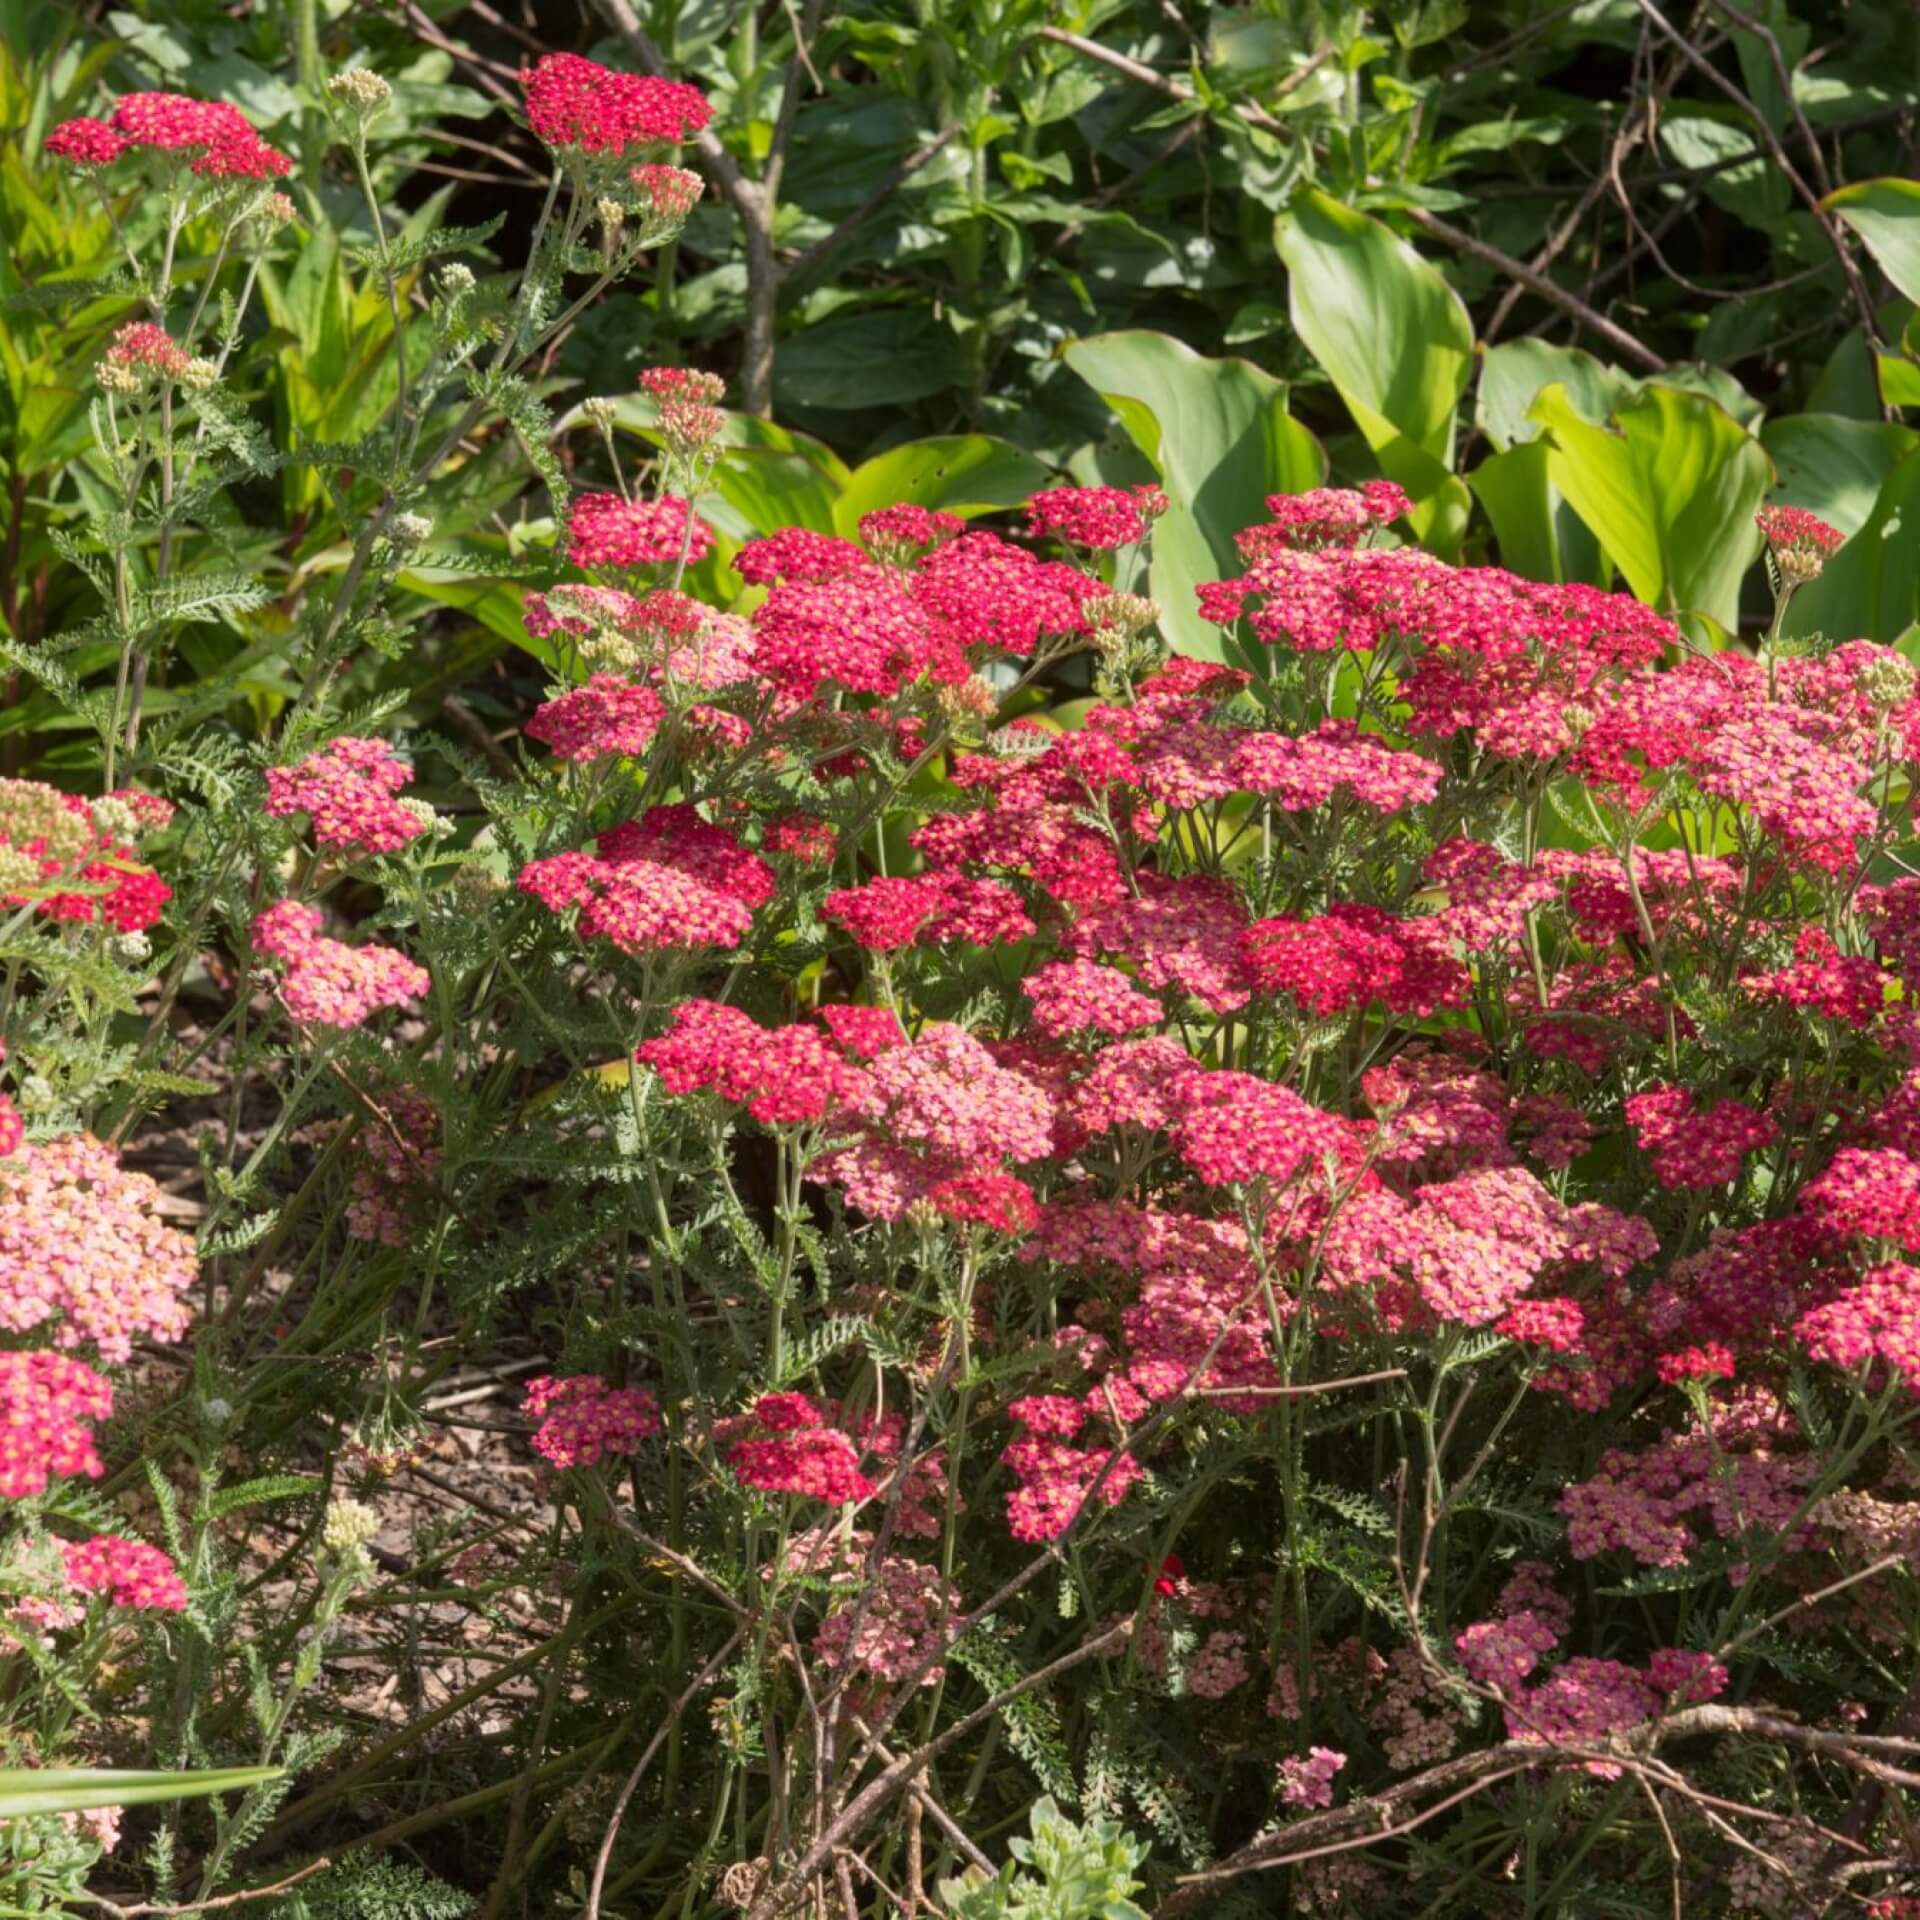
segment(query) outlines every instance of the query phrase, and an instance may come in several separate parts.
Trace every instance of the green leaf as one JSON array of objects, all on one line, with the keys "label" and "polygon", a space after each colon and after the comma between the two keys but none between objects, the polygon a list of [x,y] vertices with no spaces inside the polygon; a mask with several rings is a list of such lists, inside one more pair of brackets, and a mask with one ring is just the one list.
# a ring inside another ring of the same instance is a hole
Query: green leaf
[{"label": "green leaf", "polygon": [[1851,536],[1867,523],[1889,476],[1920,444],[1920,432],[1887,422],[1810,413],[1786,416],[1767,423],[1759,435],[1779,474],[1774,499],[1810,510]]},{"label": "green leaf", "polygon": [[1752,519],[1774,475],[1763,447],[1713,400],[1650,381],[1627,403],[1615,408],[1613,428],[1597,426],[1582,414],[1563,385],[1548,386],[1529,410],[1550,436],[1549,476],[1601,543],[1638,598],[1665,611],[1703,613],[1729,629],[1736,625],[1740,582],[1761,541]]},{"label": "green leaf", "polygon": [[32,1814],[75,1811],[114,1805],[152,1804],[247,1789],[280,1779],[282,1770],[270,1767],[245,1767],[220,1770],[172,1772],[80,1769],[0,1769],[0,1821]]},{"label": "green leaf", "polygon": [[1547,385],[1562,384],[1578,412],[1596,424],[1604,424],[1615,407],[1630,398],[1636,384],[1631,377],[1579,349],[1558,346],[1533,338],[1486,347],[1483,351],[1475,409],[1476,424],[1500,452],[1537,439],[1543,429],[1527,410]]},{"label": "green leaf", "polygon": [[854,537],[859,519],[873,510],[902,501],[967,516],[1016,506],[1053,479],[1047,466],[1011,443],[982,433],[914,440],[880,454],[853,470],[834,505],[834,520],[840,535]]},{"label": "green leaf", "polygon": [[1572,510],[1550,478],[1551,449],[1537,440],[1489,456],[1468,474],[1467,481],[1493,525],[1503,566],[1528,579],[1552,582],[1580,581],[1603,586],[1610,571],[1593,535]]},{"label": "green leaf", "polygon": [[1173,504],[1153,531],[1150,591],[1162,609],[1162,627],[1181,653],[1217,660],[1223,658],[1222,634],[1197,614],[1197,584],[1240,571],[1232,535],[1264,518],[1266,494],[1307,490],[1324,482],[1326,458],[1314,436],[1287,414],[1287,386],[1242,358],[1206,359],[1168,334],[1126,330],[1076,341],[1063,350],[1067,365],[1111,406],[1129,437],[1155,468]]},{"label": "green leaf", "polygon": [[1920,303],[1920,181],[1896,178],[1880,178],[1854,182],[1835,191],[1820,203],[1823,209],[1837,216],[1858,235],[1888,279],[1905,298]]},{"label": "green leaf", "polygon": [[1452,472],[1457,407],[1472,368],[1474,340],[1468,312],[1439,271],[1381,222],[1307,186],[1276,223],[1276,243],[1289,272],[1289,308],[1295,331],[1331,379],[1386,474],[1404,486],[1416,504],[1411,523],[1422,542],[1449,558],[1458,549],[1470,510],[1469,494]]}]

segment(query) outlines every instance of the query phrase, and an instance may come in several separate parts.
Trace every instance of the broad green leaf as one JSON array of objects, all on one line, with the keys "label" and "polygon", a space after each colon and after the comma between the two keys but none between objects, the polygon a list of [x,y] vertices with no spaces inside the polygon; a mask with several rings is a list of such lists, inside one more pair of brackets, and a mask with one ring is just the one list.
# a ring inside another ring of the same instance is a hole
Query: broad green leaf
[{"label": "broad green leaf", "polygon": [[1457,550],[1471,509],[1467,489],[1452,473],[1456,412],[1473,364],[1473,331],[1465,308],[1439,271],[1382,223],[1307,186],[1276,221],[1276,243],[1289,272],[1289,307],[1295,331],[1331,379],[1386,474],[1404,486],[1416,504],[1410,522],[1423,543],[1448,556]]},{"label": "broad green leaf", "polygon": [[1600,542],[1639,598],[1669,613],[1696,612],[1730,628],[1737,623],[1740,582],[1760,547],[1753,516],[1774,476],[1762,446],[1722,408],[1704,396],[1650,381],[1628,402],[1616,408],[1613,428],[1597,426],[1580,412],[1562,385],[1549,386],[1530,410],[1550,436],[1549,476]]},{"label": "broad green leaf", "polygon": [[1920,432],[1886,422],[1809,413],[1785,416],[1765,424],[1760,437],[1779,474],[1774,499],[1810,510],[1851,536],[1867,523],[1891,474],[1920,444]]},{"label": "broad green leaf", "polygon": [[1154,466],[1173,504],[1154,529],[1149,588],[1162,610],[1162,627],[1181,653],[1218,660],[1223,657],[1221,631],[1199,618],[1195,590],[1200,583],[1240,571],[1233,535],[1264,518],[1266,494],[1307,490],[1324,482],[1326,457],[1311,434],[1287,415],[1287,386],[1242,358],[1208,359],[1168,335],[1146,331],[1121,331],[1075,341],[1063,351],[1068,366],[1112,406],[1128,436]]},{"label": "broad green leaf", "polygon": [[1909,453],[1890,473],[1866,522],[1827,563],[1820,578],[1795,593],[1786,619],[1789,633],[1821,633],[1836,641],[1863,637],[1884,644],[1895,644],[1920,618],[1920,548],[1911,531],[1920,517],[1920,449]]},{"label": "broad green leaf", "polygon": [[174,1772],[78,1769],[0,1769],[0,1821],[32,1814],[66,1812],[116,1805],[152,1804],[246,1789],[278,1779],[282,1770],[270,1767],[246,1767],[221,1770]]},{"label": "broad green leaf", "polygon": [[1879,178],[1851,183],[1830,194],[1821,207],[1837,216],[1858,235],[1889,280],[1905,298],[1920,303],[1920,181],[1895,178]]},{"label": "broad green leaf", "polygon": [[1880,397],[1885,405],[1903,408],[1920,406],[1920,363],[1908,358],[1892,355],[1875,355],[1875,368]]},{"label": "broad green leaf", "polygon": [[[755,448],[730,449],[714,472],[713,485],[738,524],[726,529],[743,538],[772,532],[783,526],[798,526],[830,534],[836,527],[834,511],[838,490],[830,479],[802,455]],[[720,525],[725,518],[704,501],[707,517]]]},{"label": "broad green leaf", "polygon": [[1596,424],[1604,424],[1614,407],[1631,396],[1635,384],[1632,377],[1579,349],[1559,346],[1533,338],[1484,347],[1475,408],[1476,424],[1500,452],[1537,438],[1543,429],[1527,412],[1543,388],[1556,383],[1564,387],[1577,411]]},{"label": "broad green leaf", "polygon": [[855,537],[859,518],[877,509],[902,502],[969,516],[1017,506],[1052,480],[1051,471],[1034,457],[1009,442],[983,433],[928,438],[906,443],[867,460],[850,474],[833,507],[835,528],[843,537]]},{"label": "broad green leaf", "polygon": [[1609,572],[1595,537],[1572,510],[1549,478],[1550,448],[1537,438],[1486,458],[1466,476],[1493,526],[1503,567],[1526,578],[1550,582],[1580,581],[1604,586]]},{"label": "broad green leaf", "polygon": [[1702,172],[1701,187],[1710,200],[1764,233],[1789,208],[1791,195],[1785,178],[1771,166],[1751,131],[1728,111],[1724,116],[1717,108],[1694,107],[1662,114],[1659,127],[1660,143],[1677,166]]}]

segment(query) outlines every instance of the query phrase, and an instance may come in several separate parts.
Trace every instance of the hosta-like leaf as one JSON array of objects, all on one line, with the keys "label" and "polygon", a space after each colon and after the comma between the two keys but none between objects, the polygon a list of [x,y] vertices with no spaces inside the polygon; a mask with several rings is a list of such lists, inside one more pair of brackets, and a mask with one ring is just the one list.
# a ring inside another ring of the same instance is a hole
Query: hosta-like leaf
[{"label": "hosta-like leaf", "polygon": [[1240,571],[1234,533],[1265,518],[1264,499],[1268,493],[1302,491],[1323,483],[1326,459],[1313,435],[1288,416],[1286,385],[1244,359],[1208,359],[1165,334],[1128,330],[1075,341],[1063,351],[1067,365],[1111,405],[1127,435],[1153,465],[1173,503],[1153,532],[1150,592],[1161,608],[1163,628],[1181,653],[1218,660],[1224,657],[1221,631],[1198,617],[1197,584]]}]

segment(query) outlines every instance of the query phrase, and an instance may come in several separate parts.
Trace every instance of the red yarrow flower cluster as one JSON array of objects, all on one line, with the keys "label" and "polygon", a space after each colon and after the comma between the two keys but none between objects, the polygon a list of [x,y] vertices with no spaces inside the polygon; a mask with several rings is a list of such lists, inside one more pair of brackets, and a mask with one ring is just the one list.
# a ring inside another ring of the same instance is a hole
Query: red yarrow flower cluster
[{"label": "red yarrow flower cluster", "polygon": [[729,1433],[742,1432],[727,1446],[726,1461],[742,1484],[759,1490],[817,1499],[836,1506],[871,1498],[879,1487],[860,1471],[861,1450],[850,1434],[828,1424],[825,1413],[800,1394],[762,1395],[745,1420],[726,1423]]},{"label": "red yarrow flower cluster", "polygon": [[1319,488],[1296,494],[1274,494],[1264,502],[1272,519],[1235,535],[1241,554],[1249,561],[1279,549],[1352,548],[1377,527],[1383,526],[1411,511],[1411,501],[1402,488],[1389,481],[1370,481],[1358,489]]},{"label": "red yarrow flower cluster", "polygon": [[815,1124],[854,1105],[868,1091],[868,1076],[841,1056],[818,1027],[803,1023],[768,1030],[740,1009],[703,999],[689,999],[675,1007],[670,1031],[637,1047],[636,1059],[657,1071],[670,1094],[711,1091],[727,1102],[744,1105],[753,1118],[767,1126]]},{"label": "red yarrow flower cluster", "polygon": [[1027,502],[1028,530],[1036,538],[1053,538],[1070,545],[1094,551],[1111,550],[1145,541],[1153,521],[1168,509],[1167,495],[1156,485],[1127,488],[1108,486],[1054,488],[1032,495]]},{"label": "red yarrow flower cluster", "polygon": [[1779,1129],[1770,1117],[1735,1099],[1722,1099],[1710,1109],[1696,1109],[1692,1092],[1682,1087],[1662,1087],[1627,1098],[1624,1112],[1638,1144],[1651,1158],[1656,1175],[1664,1187],[1686,1189],[1719,1187],[1738,1177],[1745,1155],[1774,1143]]},{"label": "red yarrow flower cluster", "polygon": [[699,819],[689,805],[662,805],[597,837],[595,853],[571,852],[536,860],[520,871],[516,885],[556,913],[579,909],[579,930],[630,953],[736,946],[752,924],[753,910],[771,898],[778,884],[771,868],[724,830]]},{"label": "red yarrow flower cluster", "polygon": [[585,685],[549,699],[526,721],[526,736],[549,746],[562,760],[586,765],[603,758],[641,755],[654,737],[667,714],[664,701],[651,687],[626,681],[615,674],[596,673]]},{"label": "red yarrow flower cluster", "polygon": [[131,144],[105,123],[91,116],[79,116],[56,125],[44,138],[43,152],[79,168],[96,168],[111,165]]},{"label": "red yarrow flower cluster", "polygon": [[522,1410],[541,1421],[530,1441],[534,1451],[556,1468],[591,1466],[607,1458],[634,1454],[643,1441],[663,1431],[664,1424],[655,1395],[643,1388],[616,1388],[593,1374],[562,1377],[541,1376],[527,1382]]},{"label": "red yarrow flower cluster", "polygon": [[974,1172],[949,1177],[932,1185],[926,1199],[937,1212],[952,1220],[983,1225],[1000,1233],[1022,1237],[1032,1233],[1039,1223],[1040,1209],[1029,1186],[1014,1176],[996,1172]]},{"label": "red yarrow flower cluster", "polygon": [[861,573],[875,565],[866,552],[853,542],[806,528],[794,527],[745,542],[734,556],[732,565],[742,579],[753,585],[771,585],[782,579],[817,583]]},{"label": "red yarrow flower cluster", "polygon": [[[205,102],[172,93],[150,92],[125,96],[118,101],[106,127],[126,148],[195,155],[191,171],[205,178],[261,181],[285,176],[293,170],[290,158],[265,143],[245,116],[226,102]],[[77,147],[104,158],[88,159],[87,164],[106,164],[106,143],[99,137],[97,121],[70,122],[49,136],[48,151]]]},{"label": "red yarrow flower cluster", "polygon": [[712,110],[699,89],[685,83],[617,71],[576,55],[557,53],[544,56],[531,71],[521,74],[529,122],[538,139],[551,148],[620,159],[647,148],[678,143],[708,125]]},{"label": "red yarrow flower cluster", "polygon": [[584,568],[633,569],[676,564],[684,558],[688,565],[697,565],[713,548],[713,531],[679,495],[664,494],[653,500],[629,500],[615,492],[579,495],[569,507],[567,558],[571,564]]}]

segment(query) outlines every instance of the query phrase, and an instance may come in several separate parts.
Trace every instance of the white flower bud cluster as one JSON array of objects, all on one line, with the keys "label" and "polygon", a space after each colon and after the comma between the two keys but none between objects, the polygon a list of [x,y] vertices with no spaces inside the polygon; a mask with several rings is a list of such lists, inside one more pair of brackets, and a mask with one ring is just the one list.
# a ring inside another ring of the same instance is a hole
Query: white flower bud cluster
[{"label": "white flower bud cluster", "polygon": [[329,1552],[342,1557],[364,1557],[364,1548],[377,1535],[381,1524],[378,1514],[366,1504],[348,1497],[339,1497],[330,1502],[325,1511],[321,1533],[322,1544]]},{"label": "white flower bud cluster", "polygon": [[383,110],[392,97],[392,88],[384,78],[370,69],[357,67],[343,70],[331,76],[325,83],[328,96],[364,121],[370,120]]}]

